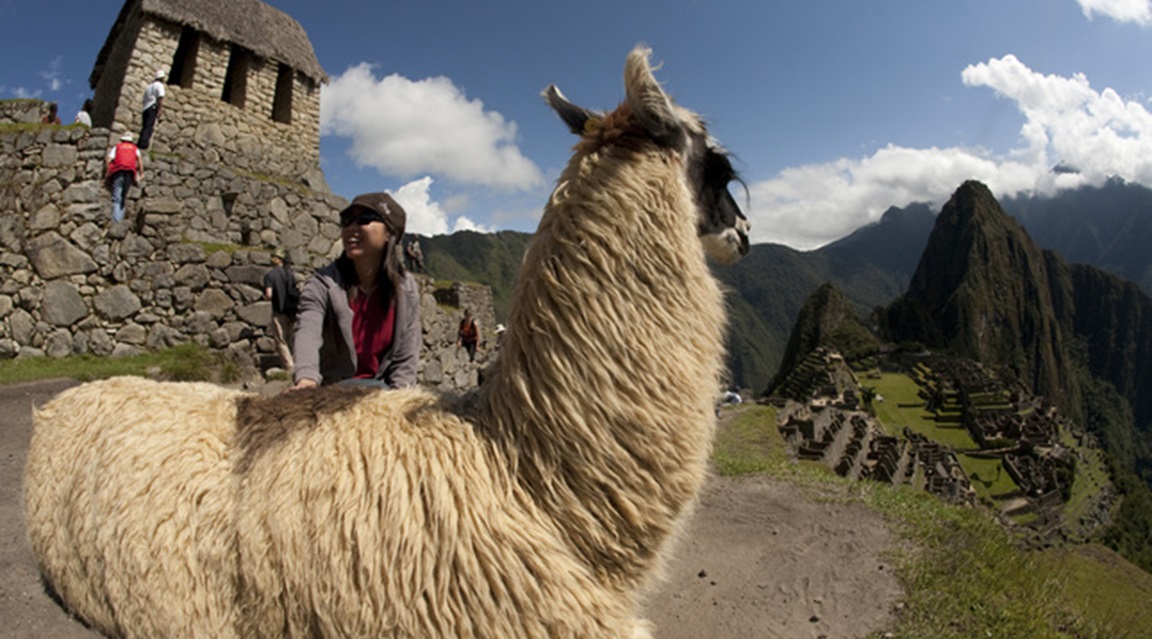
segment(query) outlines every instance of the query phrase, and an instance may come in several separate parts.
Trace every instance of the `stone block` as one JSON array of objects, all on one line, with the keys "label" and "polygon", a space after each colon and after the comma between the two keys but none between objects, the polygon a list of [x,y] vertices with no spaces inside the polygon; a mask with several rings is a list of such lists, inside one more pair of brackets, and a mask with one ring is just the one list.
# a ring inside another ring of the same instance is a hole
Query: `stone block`
[{"label": "stone block", "polygon": [[50,334],[46,339],[44,349],[48,357],[55,358],[61,358],[73,354],[73,342],[71,333],[64,329],[58,329]]},{"label": "stone block", "polygon": [[58,209],[53,205],[45,205],[33,214],[29,219],[28,228],[34,232],[38,232],[57,228],[60,224],[61,215]]},{"label": "stone block", "polygon": [[142,345],[146,342],[147,331],[144,327],[134,323],[126,325],[115,332],[115,340],[119,342],[138,345]]},{"label": "stone block", "polygon": [[126,285],[116,285],[97,295],[94,302],[95,309],[103,317],[114,322],[119,322],[131,317],[143,307],[139,298]]},{"label": "stone block", "polygon": [[230,310],[234,308],[235,304],[227,294],[218,289],[207,289],[197,297],[194,306],[198,313],[204,313],[215,320],[220,320],[224,318]]},{"label": "stone block", "polygon": [[142,203],[142,207],[145,212],[150,214],[169,215],[180,213],[182,209],[181,201],[177,199],[146,198]]},{"label": "stone block", "polygon": [[177,286],[186,286],[194,290],[199,290],[204,288],[210,280],[210,273],[208,268],[201,264],[186,264],[178,269],[173,276],[174,281]]},{"label": "stone block", "polygon": [[262,286],[263,277],[269,268],[256,265],[245,264],[229,267],[225,271],[229,281],[233,283],[241,283],[259,287]]},{"label": "stone block", "polygon": [[35,237],[26,244],[28,257],[39,276],[47,281],[58,277],[80,273],[87,273],[97,270],[98,266],[88,255],[54,232],[50,231]]},{"label": "stone block", "polygon": [[42,162],[44,167],[61,167],[74,165],[78,158],[78,151],[76,147],[72,145],[58,144],[51,144],[44,148],[42,155]]},{"label": "stone block", "polygon": [[261,301],[253,304],[237,307],[236,312],[239,319],[255,326],[266,327],[270,325],[271,321],[271,303],[266,301]]},{"label": "stone block", "polygon": [[172,261],[179,264],[194,263],[200,263],[205,261],[205,252],[202,245],[194,243],[177,243],[169,246],[167,250],[168,258]]},{"label": "stone block", "polygon": [[82,318],[88,315],[89,311],[82,297],[73,284],[62,280],[55,280],[46,285],[41,302],[41,316],[44,321],[52,325],[62,327],[70,326]]}]

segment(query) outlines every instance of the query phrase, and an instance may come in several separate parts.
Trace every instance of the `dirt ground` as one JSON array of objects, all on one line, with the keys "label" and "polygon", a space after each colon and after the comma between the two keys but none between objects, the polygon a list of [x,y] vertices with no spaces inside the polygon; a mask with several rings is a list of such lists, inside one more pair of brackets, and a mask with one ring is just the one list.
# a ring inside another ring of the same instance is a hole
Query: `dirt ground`
[{"label": "dirt ground", "polygon": [[[667,569],[664,584],[650,599],[647,612],[661,639],[697,638],[834,639],[858,638],[885,627],[902,593],[891,565],[883,555],[896,541],[879,516],[860,506],[819,502],[788,483],[760,478],[740,479],[713,478],[707,486],[695,515]],[[78,639],[98,636],[69,617],[43,590],[25,537],[21,495],[21,478],[31,430],[31,406],[40,404],[75,382],[51,381],[0,387],[0,639]]]}]

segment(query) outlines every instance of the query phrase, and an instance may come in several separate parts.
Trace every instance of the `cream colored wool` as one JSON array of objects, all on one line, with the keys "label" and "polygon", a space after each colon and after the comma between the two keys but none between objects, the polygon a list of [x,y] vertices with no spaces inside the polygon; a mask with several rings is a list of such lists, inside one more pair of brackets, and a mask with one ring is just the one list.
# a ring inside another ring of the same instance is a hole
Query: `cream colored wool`
[{"label": "cream colored wool", "polygon": [[[630,101],[584,139],[559,181],[523,263],[499,361],[465,411],[419,389],[358,393],[324,388],[261,401],[205,384],[164,384],[126,377],[67,390],[38,412],[24,483],[30,537],[41,571],[69,608],[109,637],[648,637],[649,625],[638,616],[642,598],[704,481],[714,426],[713,407],[721,373],[725,322],[722,295],[707,266],[697,228],[698,215],[679,154],[650,144],[613,144],[612,136],[638,129],[630,110],[654,96],[646,49],[631,54],[625,77]],[[304,418],[284,406],[312,406]],[[694,115],[676,111],[702,132]]]}]

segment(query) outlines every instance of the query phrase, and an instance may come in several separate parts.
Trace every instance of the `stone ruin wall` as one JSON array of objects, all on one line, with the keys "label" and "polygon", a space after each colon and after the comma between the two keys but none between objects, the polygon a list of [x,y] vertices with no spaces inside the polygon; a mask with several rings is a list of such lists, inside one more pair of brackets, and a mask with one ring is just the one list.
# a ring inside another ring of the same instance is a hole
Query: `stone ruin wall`
[{"label": "stone ruin wall", "polygon": [[[243,107],[224,101],[222,97],[232,45],[200,33],[195,58],[187,60],[185,74],[191,81],[166,83],[166,95],[150,151],[153,156],[173,156],[182,162],[211,165],[223,163],[243,171],[295,181],[317,190],[328,190],[319,167],[319,85],[298,70],[292,70],[291,122],[275,121],[273,114],[279,63],[253,54],[248,57]],[[137,13],[129,18],[109,55],[94,94],[94,124],[139,134],[143,92],[158,70],[172,70],[183,27]]]},{"label": "stone ruin wall", "polygon": [[[105,154],[114,135],[107,129],[66,126],[20,125],[0,136],[0,358],[80,354],[125,355],[192,342],[232,355],[249,372],[279,364],[266,328],[270,322],[270,304],[262,299],[260,280],[269,267],[272,248],[285,247],[301,281],[316,267],[328,262],[341,251],[335,213],[348,202],[342,197],[281,180],[263,178],[224,165],[200,164],[160,154],[147,164],[143,189],[132,189],[125,222],[112,225],[110,196],[102,184]],[[424,342],[419,379],[432,388],[459,389],[473,385],[484,355],[472,364],[453,344],[462,308],[473,307],[491,344],[494,321],[490,288],[478,285],[438,284],[421,275]]]}]

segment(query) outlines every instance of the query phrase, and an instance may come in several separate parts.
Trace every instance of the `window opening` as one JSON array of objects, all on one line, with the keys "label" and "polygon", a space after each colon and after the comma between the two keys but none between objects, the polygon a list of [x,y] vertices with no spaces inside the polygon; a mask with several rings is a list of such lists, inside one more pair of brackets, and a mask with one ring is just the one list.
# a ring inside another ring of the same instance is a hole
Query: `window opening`
[{"label": "window opening", "polygon": [[292,68],[280,62],[278,69],[272,112],[272,120],[290,125],[292,118],[293,80],[294,74]]},{"label": "window opening", "polygon": [[251,52],[237,45],[232,45],[227,69],[225,77],[222,100],[241,108],[245,107],[247,82],[247,74],[251,59]]},{"label": "window opening", "polygon": [[196,68],[200,40],[199,33],[193,28],[185,26],[182,30],[167,82],[187,89],[192,86]]}]

